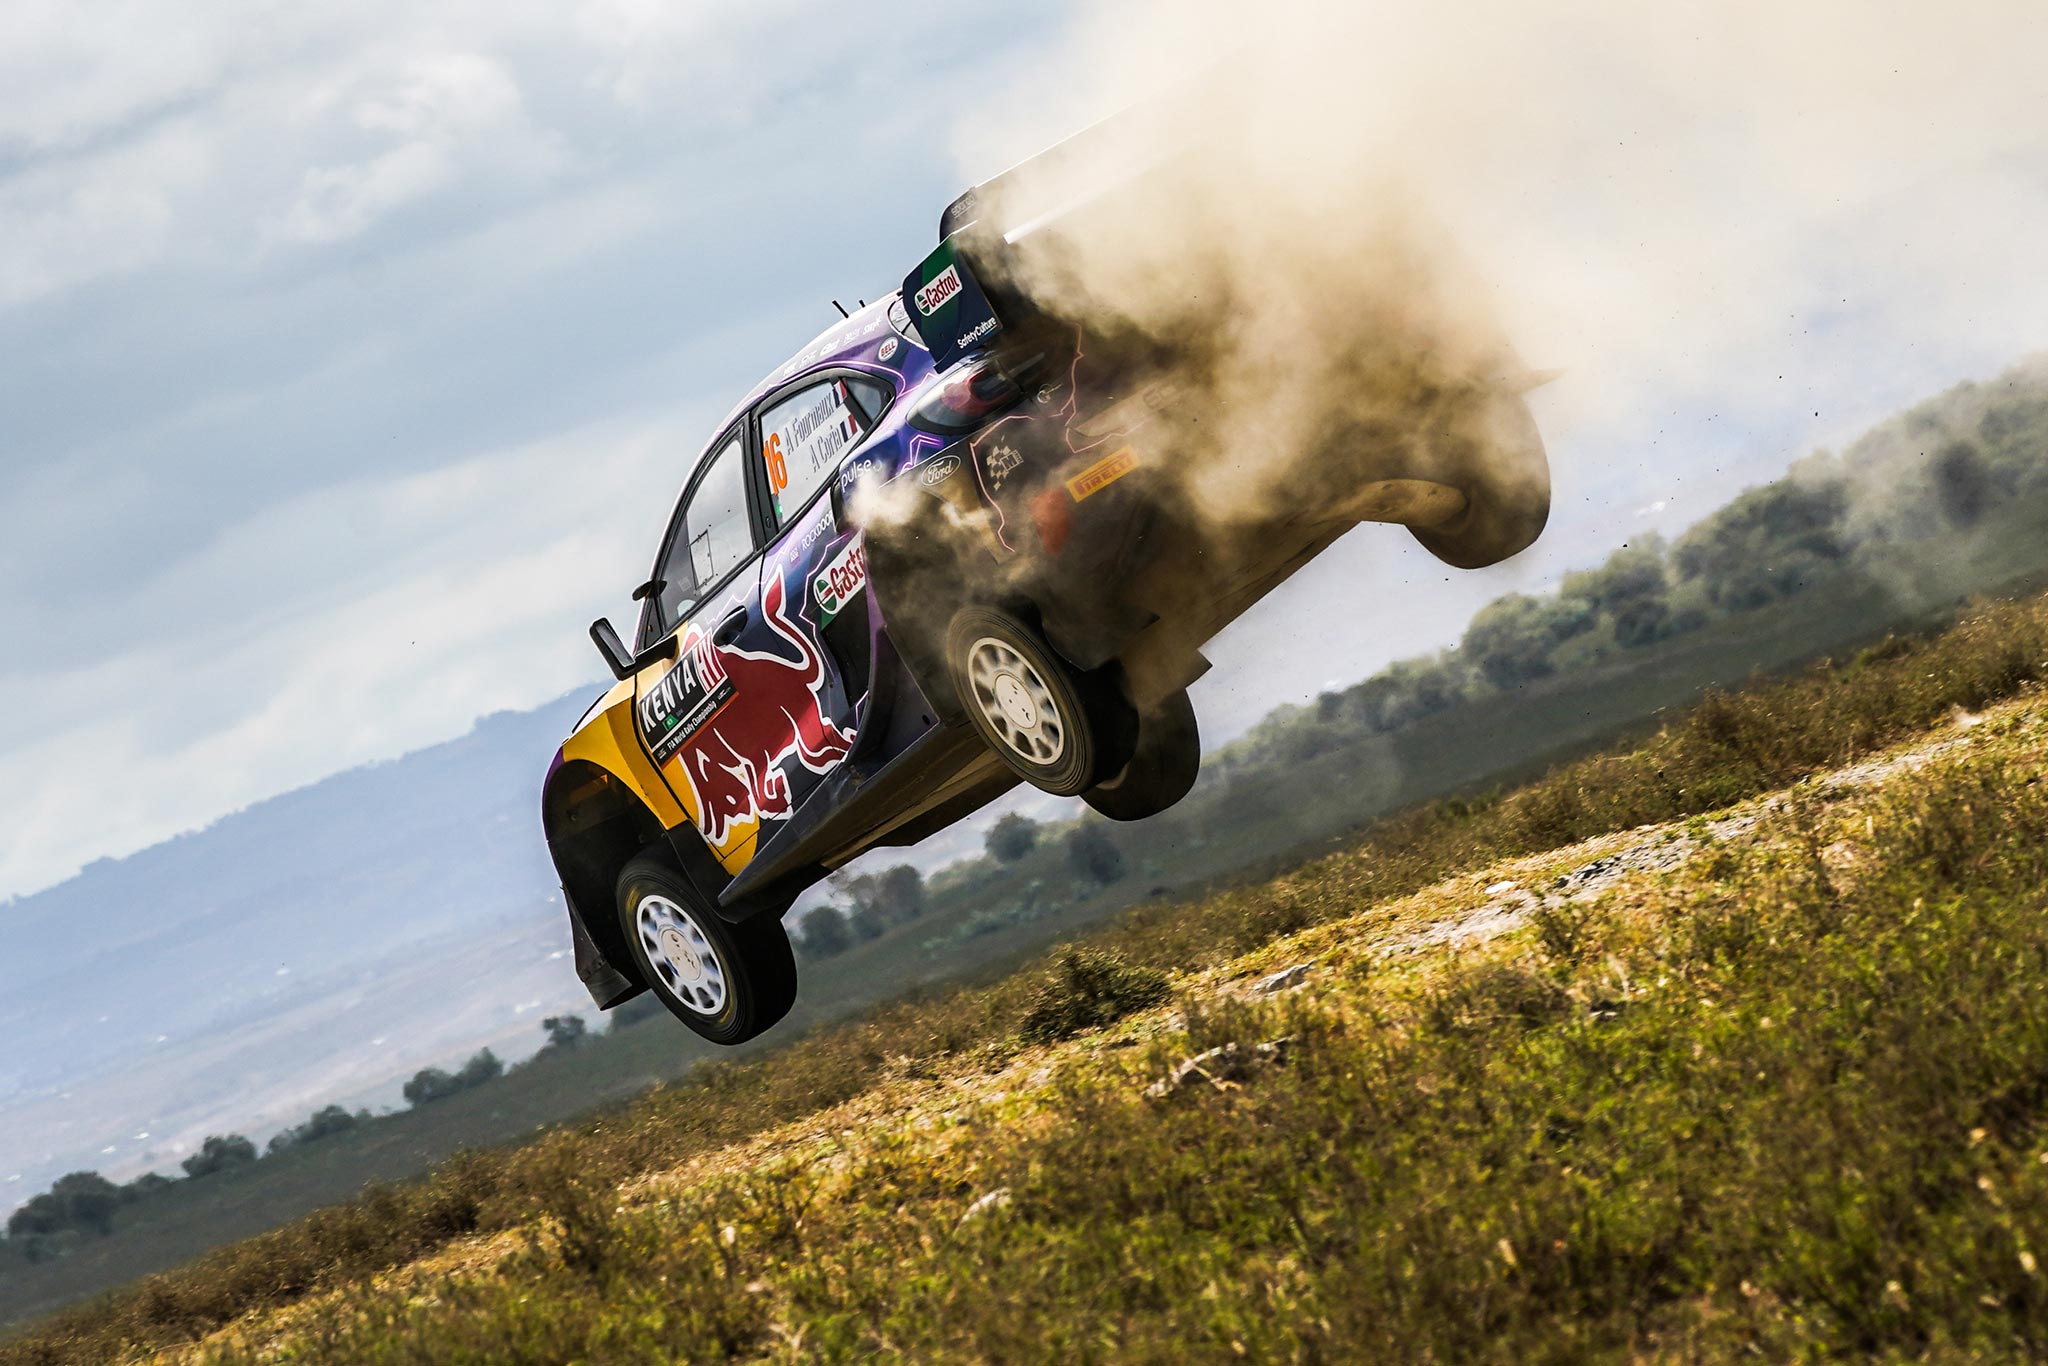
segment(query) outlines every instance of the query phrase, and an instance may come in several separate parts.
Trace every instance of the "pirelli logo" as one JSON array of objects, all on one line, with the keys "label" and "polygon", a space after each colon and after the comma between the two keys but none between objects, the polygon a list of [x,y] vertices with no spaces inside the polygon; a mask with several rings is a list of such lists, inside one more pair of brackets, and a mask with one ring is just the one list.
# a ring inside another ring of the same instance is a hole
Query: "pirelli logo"
[{"label": "pirelli logo", "polygon": [[1124,476],[1137,466],[1138,460],[1134,448],[1125,447],[1101,459],[1066,481],[1066,487],[1076,502],[1083,501]]}]

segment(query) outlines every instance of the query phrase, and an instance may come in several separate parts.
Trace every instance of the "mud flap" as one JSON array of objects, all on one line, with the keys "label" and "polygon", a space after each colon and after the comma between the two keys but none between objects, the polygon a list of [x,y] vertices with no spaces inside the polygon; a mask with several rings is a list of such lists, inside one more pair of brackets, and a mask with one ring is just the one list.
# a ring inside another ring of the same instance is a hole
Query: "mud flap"
[{"label": "mud flap", "polygon": [[582,916],[564,888],[563,896],[570,923],[575,971],[599,1010],[609,1009],[645,991],[645,986],[622,972],[605,957],[589,933]]}]

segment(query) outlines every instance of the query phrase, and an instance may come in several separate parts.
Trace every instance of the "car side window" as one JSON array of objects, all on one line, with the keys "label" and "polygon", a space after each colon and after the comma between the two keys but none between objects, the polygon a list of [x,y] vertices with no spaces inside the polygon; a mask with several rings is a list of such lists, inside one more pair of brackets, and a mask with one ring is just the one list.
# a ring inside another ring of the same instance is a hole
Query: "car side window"
[{"label": "car side window", "polygon": [[868,376],[848,376],[845,381],[857,409],[868,425],[872,426],[888,408],[893,398],[893,393],[889,386],[878,379]]},{"label": "car side window", "polygon": [[689,493],[672,526],[671,537],[656,576],[661,586],[649,599],[651,611],[643,622],[642,643],[644,647],[674,629],[710,590],[753,553],[754,537],[746,495],[742,440],[736,434],[718,449]]},{"label": "car side window", "polygon": [[761,411],[762,454],[778,527],[785,524],[833,474],[842,456],[865,435],[870,423],[844,377],[832,377],[799,389]]}]

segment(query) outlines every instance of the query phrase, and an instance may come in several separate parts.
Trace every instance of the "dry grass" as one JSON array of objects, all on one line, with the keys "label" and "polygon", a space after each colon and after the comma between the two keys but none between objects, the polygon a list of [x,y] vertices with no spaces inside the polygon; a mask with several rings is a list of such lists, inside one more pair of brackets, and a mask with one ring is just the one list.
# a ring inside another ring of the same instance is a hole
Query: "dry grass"
[{"label": "dry grass", "polygon": [[[1962,708],[1974,712],[2038,679],[2048,658],[2048,605],[1987,607],[1948,632],[1743,694],[1718,695],[1642,747],[1579,762],[1497,800],[1440,803],[1375,826],[1356,849],[1196,905],[1144,907],[1093,941],[1127,973],[1177,974],[1197,1006],[1180,1026],[1154,1013],[1063,1046],[1047,1073],[1023,1039],[1046,972],[904,1002],[750,1064],[724,1067],[521,1148],[473,1155],[40,1324],[0,1348],[0,1362],[103,1361],[194,1341],[257,1312],[207,1352],[230,1361],[289,1346],[292,1360],[668,1360],[684,1354],[1014,1356],[1361,1355],[1556,1356],[1757,1346],[1769,1353],[2041,1347],[2023,1206],[2048,1048],[2039,993],[2041,804],[2018,762],[1938,760],[1851,829],[1818,792],[1767,813],[1738,846],[1696,830],[1689,863],[1628,911],[1518,902],[1499,932],[1535,914],[1534,933],[1461,958],[1435,954],[1425,926],[1494,902],[1461,874],[1608,834],[1704,813],[1868,756]],[[1284,1063],[1144,1101],[1139,1084],[1191,1050],[1291,1035]],[[1202,973],[1253,974],[1343,942],[1377,949],[1331,956],[1307,988],[1275,1004],[1207,990]],[[843,1108],[864,1114],[860,1132],[741,1150],[748,1139]],[[1568,870],[1537,857],[1502,874],[1527,889]],[[490,1256],[448,1259],[443,1248],[495,1234]],[[1010,1191],[962,1226],[975,1199]],[[652,1175],[696,1162],[689,1182]]]}]

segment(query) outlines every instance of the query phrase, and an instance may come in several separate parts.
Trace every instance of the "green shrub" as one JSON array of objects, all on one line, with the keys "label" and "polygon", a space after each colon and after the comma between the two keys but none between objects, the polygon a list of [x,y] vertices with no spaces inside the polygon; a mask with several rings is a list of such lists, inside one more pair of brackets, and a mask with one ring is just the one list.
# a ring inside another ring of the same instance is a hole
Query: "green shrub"
[{"label": "green shrub", "polygon": [[1128,964],[1120,954],[1076,946],[1062,951],[1052,971],[1031,998],[1019,1032],[1030,1043],[1054,1042],[1163,1003],[1171,993],[1168,975],[1156,969]]}]

